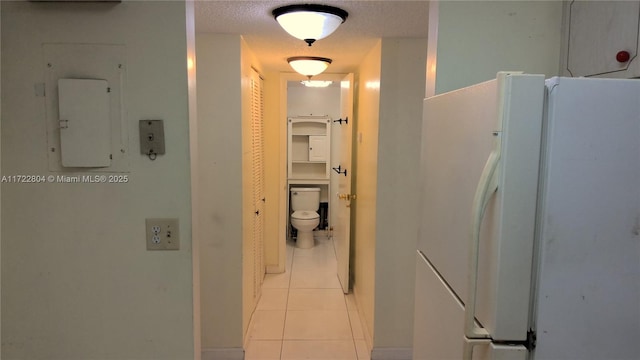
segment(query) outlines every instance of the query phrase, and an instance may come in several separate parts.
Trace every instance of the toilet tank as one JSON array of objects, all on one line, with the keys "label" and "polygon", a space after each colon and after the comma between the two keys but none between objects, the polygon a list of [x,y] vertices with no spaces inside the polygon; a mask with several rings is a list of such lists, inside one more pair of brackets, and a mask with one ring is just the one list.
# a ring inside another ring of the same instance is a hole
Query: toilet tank
[{"label": "toilet tank", "polygon": [[291,194],[291,209],[294,211],[305,210],[312,211],[316,211],[319,209],[320,195],[320,188],[291,188],[290,192]]}]

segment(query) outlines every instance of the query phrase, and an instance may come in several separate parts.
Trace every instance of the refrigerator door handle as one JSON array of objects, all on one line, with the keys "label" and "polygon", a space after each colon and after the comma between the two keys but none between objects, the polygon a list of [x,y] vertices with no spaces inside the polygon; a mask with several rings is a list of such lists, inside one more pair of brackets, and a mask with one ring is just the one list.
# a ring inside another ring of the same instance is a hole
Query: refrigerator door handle
[{"label": "refrigerator door handle", "polygon": [[475,313],[477,289],[479,254],[480,229],[487,204],[497,189],[498,185],[498,166],[500,162],[501,144],[500,133],[496,133],[496,145],[489,157],[486,163],[479,181],[473,201],[471,222],[468,267],[469,271],[468,286],[467,290],[468,297],[465,307],[465,330],[464,335],[469,339],[483,339],[490,338],[488,331],[481,327],[476,325],[475,318]]}]

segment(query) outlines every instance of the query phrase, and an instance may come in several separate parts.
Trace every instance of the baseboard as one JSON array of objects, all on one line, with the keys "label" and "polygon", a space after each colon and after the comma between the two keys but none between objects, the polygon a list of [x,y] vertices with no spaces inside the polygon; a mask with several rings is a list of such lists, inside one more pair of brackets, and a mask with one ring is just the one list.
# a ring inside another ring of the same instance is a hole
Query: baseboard
[{"label": "baseboard", "polygon": [[412,360],[412,348],[377,348],[373,347],[371,354],[371,360]]},{"label": "baseboard", "polygon": [[283,273],[284,271],[284,267],[281,268],[279,265],[266,265],[265,268],[265,273],[268,274],[274,274]]},{"label": "baseboard", "polygon": [[202,349],[201,354],[201,360],[244,360],[244,350],[241,348],[217,348],[215,349]]}]

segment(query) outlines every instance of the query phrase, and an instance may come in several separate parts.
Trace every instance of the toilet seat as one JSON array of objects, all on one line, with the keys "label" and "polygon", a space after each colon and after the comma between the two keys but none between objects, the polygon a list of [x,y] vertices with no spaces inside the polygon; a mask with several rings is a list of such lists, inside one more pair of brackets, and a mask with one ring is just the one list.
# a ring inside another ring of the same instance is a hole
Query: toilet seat
[{"label": "toilet seat", "polygon": [[295,219],[304,220],[310,220],[319,219],[320,216],[317,212],[305,210],[299,210],[292,213],[291,218]]}]

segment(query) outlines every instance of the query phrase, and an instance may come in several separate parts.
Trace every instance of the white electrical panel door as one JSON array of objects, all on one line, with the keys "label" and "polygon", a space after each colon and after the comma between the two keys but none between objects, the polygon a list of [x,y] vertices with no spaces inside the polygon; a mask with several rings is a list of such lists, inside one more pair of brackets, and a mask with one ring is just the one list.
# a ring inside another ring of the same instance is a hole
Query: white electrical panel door
[{"label": "white electrical panel door", "polygon": [[323,135],[318,136],[314,135],[309,137],[309,161],[327,161],[328,146],[327,141],[327,137]]},{"label": "white electrical panel door", "polygon": [[60,134],[62,167],[107,167],[111,165],[111,132],[109,112],[108,84],[106,80],[86,79],[58,79],[58,86]]}]

